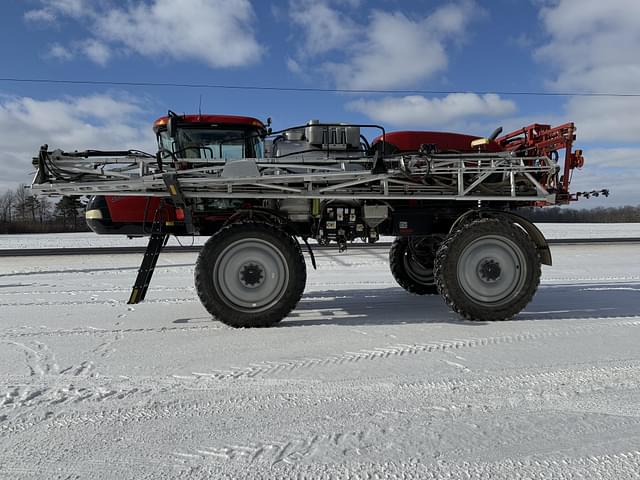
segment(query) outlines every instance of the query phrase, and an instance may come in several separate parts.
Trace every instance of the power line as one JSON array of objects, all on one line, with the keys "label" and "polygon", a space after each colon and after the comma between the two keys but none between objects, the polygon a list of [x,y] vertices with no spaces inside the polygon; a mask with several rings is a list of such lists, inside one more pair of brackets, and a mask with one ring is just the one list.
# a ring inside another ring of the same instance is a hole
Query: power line
[{"label": "power line", "polygon": [[79,85],[109,86],[146,87],[163,87],[186,88],[239,90],[268,91],[274,91],[304,93],[349,93],[372,94],[435,95],[444,95],[470,93],[481,95],[492,94],[507,96],[533,96],[568,97],[640,97],[640,93],[598,92],[551,92],[517,91],[430,90],[371,89],[324,88],[312,87],[290,87],[247,85],[234,85],[199,83],[171,83],[149,82],[117,81],[74,80],[64,79],[28,78],[10,78],[0,78],[0,82]]}]

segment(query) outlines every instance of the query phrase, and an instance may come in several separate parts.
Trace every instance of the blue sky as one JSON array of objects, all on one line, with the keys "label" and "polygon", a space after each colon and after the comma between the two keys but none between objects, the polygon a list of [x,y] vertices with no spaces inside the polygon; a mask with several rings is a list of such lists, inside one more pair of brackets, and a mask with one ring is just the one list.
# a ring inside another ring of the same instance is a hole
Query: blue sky
[{"label": "blue sky", "polygon": [[[417,90],[469,92],[640,92],[640,3],[636,0],[461,0],[457,1],[331,0],[140,0],[95,2],[86,0],[25,0],[3,4],[0,34],[1,77],[176,83],[192,83],[390,90]],[[499,125],[511,130],[532,123],[562,123],[573,120],[578,125],[578,146],[584,149],[588,164],[574,175],[574,189],[611,188],[613,197],[579,202],[582,207],[640,203],[637,187],[640,177],[640,98],[543,97],[465,93],[446,95],[275,92],[208,89],[56,85],[0,82],[0,134],[2,138],[0,190],[30,181],[30,159],[42,143],[63,148],[153,148],[152,120],[170,110],[195,113],[202,95],[202,112],[272,117],[277,129],[317,118],[327,121],[377,122],[391,130],[404,129],[444,130],[486,135]]]}]

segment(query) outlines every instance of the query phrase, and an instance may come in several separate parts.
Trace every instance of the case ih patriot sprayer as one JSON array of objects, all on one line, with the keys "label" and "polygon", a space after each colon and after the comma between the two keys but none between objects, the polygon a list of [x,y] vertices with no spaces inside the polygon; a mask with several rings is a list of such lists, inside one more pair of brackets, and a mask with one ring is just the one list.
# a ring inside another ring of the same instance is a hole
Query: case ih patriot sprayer
[{"label": "case ih patriot sprayer", "polygon": [[[315,266],[310,238],[322,245],[334,244],[342,251],[352,241],[376,242],[381,234],[396,236],[389,253],[391,271],[400,286],[414,294],[440,293],[453,310],[470,320],[502,320],[517,314],[528,304],[538,287],[542,264],[551,265],[551,254],[543,235],[532,223],[513,212],[523,207],[567,204],[581,195],[568,192],[572,170],[583,165],[582,151],[572,149],[576,131],[572,122],[555,128],[537,124],[500,136],[500,128],[488,138],[441,132],[387,132],[377,125],[325,124],[315,121],[275,133],[255,118],[217,115],[177,115],[172,112],[153,123],[159,146],[156,156],[136,151],[49,151],[45,144],[34,162],[38,170],[31,187],[35,194],[91,196],[86,215],[93,231],[151,237],[128,303],[143,301],[159,254],[170,235],[210,235],[194,266],[196,291],[207,310],[219,320],[236,327],[269,327],[287,316],[301,298],[306,283],[306,268],[300,241],[305,245]],[[370,144],[362,130],[379,129],[380,133]]]}]

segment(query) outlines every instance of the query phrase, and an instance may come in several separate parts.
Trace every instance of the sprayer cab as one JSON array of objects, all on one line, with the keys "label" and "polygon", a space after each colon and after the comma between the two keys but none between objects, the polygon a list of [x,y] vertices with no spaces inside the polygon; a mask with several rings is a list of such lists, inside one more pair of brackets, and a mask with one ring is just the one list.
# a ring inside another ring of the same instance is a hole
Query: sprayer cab
[{"label": "sprayer cab", "polygon": [[[157,163],[156,169],[160,172],[170,169],[178,169],[182,170],[224,163],[228,160],[247,158],[262,158],[264,154],[264,138],[267,134],[267,127],[259,120],[252,117],[228,115],[178,115],[170,111],[167,116],[160,117],[152,125],[158,142]],[[101,234],[124,234],[130,236],[141,236],[150,234],[155,223],[161,222],[164,229],[175,234],[188,234],[183,211],[175,205],[156,197],[98,195],[90,198],[87,208],[87,223],[94,232]],[[231,210],[237,206],[235,202],[218,202],[222,210]],[[199,203],[201,209],[212,201],[204,200]],[[204,225],[215,225],[215,220],[209,219]],[[201,226],[202,230],[207,231],[206,226]]]},{"label": "sprayer cab", "polygon": [[195,164],[199,160],[209,163],[216,160],[221,161],[244,158],[261,158],[264,154],[264,138],[267,133],[267,128],[260,120],[251,117],[227,115],[185,115],[179,116],[170,111],[168,116],[161,117],[154,122],[153,129],[156,134],[159,152],[158,158],[165,162],[171,162],[177,159],[193,159]]}]

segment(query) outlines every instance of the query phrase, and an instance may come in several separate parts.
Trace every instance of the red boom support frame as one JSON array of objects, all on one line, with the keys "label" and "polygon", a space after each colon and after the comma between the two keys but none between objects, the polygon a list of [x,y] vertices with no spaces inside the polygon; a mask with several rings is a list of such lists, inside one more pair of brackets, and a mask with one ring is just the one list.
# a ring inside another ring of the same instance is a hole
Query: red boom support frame
[{"label": "red boom support frame", "polygon": [[536,157],[558,155],[558,151],[564,149],[565,153],[563,174],[557,187],[560,198],[564,197],[565,202],[577,200],[577,196],[569,194],[569,186],[571,179],[571,171],[575,168],[580,168],[585,164],[581,149],[572,151],[573,143],[576,137],[575,133],[576,129],[574,123],[567,123],[553,128],[549,125],[541,124],[534,124],[509,133],[498,138],[495,140],[507,151],[516,152],[520,155]]}]

